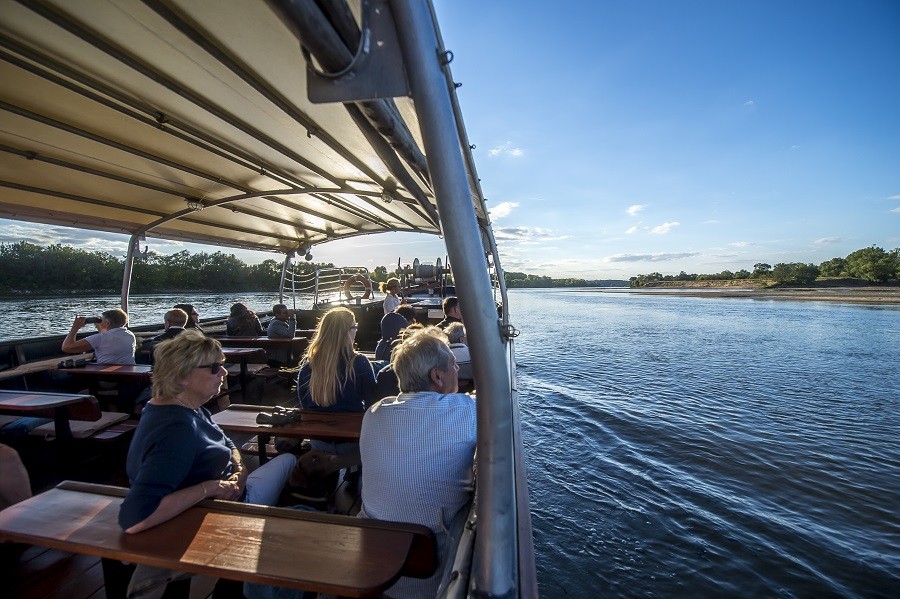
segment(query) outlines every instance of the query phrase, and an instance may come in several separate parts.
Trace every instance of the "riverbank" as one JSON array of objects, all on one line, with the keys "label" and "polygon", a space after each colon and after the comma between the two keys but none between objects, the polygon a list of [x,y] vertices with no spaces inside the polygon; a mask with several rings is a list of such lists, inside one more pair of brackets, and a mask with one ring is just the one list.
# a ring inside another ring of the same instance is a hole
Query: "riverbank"
[{"label": "riverbank", "polygon": [[708,298],[732,298],[751,299],[763,301],[819,301],[879,305],[900,305],[900,287],[866,286],[862,287],[770,288],[706,288],[702,290],[687,288],[679,288],[631,289],[629,293],[652,295],[666,295]]}]

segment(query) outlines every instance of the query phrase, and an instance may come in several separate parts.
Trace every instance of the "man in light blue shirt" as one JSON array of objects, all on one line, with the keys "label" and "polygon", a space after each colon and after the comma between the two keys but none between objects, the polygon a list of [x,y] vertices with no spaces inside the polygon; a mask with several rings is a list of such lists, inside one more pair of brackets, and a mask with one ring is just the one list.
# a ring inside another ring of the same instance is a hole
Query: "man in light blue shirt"
[{"label": "man in light blue shirt", "polygon": [[[385,520],[418,523],[429,527],[437,537],[439,565],[448,556],[443,545],[447,538],[446,532],[456,514],[467,505],[471,497],[476,439],[476,412],[474,396],[458,393],[458,367],[445,335],[433,326],[408,337],[392,351],[391,364],[397,376],[401,392],[398,396],[385,398],[373,405],[365,414],[361,430],[360,447],[362,462],[362,516]],[[390,597],[434,597],[439,584],[441,565],[430,579],[402,578],[384,594]]]}]

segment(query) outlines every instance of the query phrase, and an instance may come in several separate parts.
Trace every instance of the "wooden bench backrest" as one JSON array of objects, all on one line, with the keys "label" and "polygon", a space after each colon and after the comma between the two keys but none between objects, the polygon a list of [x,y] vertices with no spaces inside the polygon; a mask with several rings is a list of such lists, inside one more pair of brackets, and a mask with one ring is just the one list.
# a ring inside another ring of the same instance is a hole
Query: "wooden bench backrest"
[{"label": "wooden bench backrest", "polygon": [[53,489],[0,512],[0,538],[102,557],[230,579],[356,597],[375,596],[393,584],[400,576],[429,577],[437,567],[435,537],[429,529],[422,526],[213,500],[206,500],[161,525],[134,535],[123,534],[117,520],[120,505],[127,489],[67,481]]}]

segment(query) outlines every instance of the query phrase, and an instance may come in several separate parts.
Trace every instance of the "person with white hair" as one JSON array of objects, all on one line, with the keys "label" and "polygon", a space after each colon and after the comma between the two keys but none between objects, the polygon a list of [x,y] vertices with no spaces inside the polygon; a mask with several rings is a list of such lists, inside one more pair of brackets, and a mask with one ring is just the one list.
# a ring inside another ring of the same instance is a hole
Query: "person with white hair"
[{"label": "person with white hair", "polygon": [[[437,327],[428,327],[406,337],[392,352],[391,363],[399,381],[400,395],[382,399],[369,408],[364,417],[360,437],[362,467],[362,504],[360,516],[383,520],[418,523],[429,527],[436,535],[439,562],[448,557],[444,545],[453,519],[470,501],[473,488],[476,429],[475,398],[470,395],[458,393],[457,365],[446,336]],[[393,598],[408,597],[434,597],[440,581],[441,566],[429,579],[402,578],[384,594]]]}]

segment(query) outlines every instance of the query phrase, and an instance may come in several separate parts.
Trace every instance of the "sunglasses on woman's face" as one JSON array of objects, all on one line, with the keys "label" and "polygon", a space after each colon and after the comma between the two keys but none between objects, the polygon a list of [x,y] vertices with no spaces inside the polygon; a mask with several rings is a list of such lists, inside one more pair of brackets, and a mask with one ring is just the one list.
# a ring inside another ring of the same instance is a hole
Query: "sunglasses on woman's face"
[{"label": "sunglasses on woman's face", "polygon": [[220,370],[223,366],[225,362],[214,362],[210,364],[197,366],[196,368],[206,368],[210,369],[211,374],[218,374]]}]

